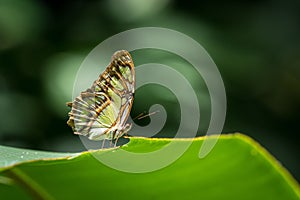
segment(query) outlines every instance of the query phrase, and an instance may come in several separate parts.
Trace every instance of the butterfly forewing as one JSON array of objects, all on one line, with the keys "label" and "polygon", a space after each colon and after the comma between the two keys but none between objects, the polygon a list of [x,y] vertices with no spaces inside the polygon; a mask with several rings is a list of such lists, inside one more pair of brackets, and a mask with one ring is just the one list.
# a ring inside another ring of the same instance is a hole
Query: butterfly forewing
[{"label": "butterfly forewing", "polygon": [[86,136],[93,140],[100,140],[107,139],[111,140],[121,136],[127,128],[125,124],[129,115],[132,106],[134,90],[135,80],[134,64],[130,55],[127,51],[123,50],[115,53],[112,57],[111,62],[106,69],[93,84],[92,87],[81,93],[79,97],[75,98],[72,104],[72,108],[69,114],[70,117],[68,123],[73,129],[74,133]]}]

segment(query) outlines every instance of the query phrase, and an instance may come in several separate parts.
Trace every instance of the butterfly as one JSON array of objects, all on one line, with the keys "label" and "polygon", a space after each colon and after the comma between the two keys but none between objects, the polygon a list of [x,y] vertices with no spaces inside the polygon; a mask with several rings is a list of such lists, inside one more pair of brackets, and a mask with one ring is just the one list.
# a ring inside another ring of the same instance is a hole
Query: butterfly
[{"label": "butterfly", "polygon": [[121,50],[114,53],[109,64],[104,71],[92,85],[91,87],[84,91],[72,102],[68,102],[67,104],[71,109],[67,123],[73,130],[74,134],[86,136],[91,140],[116,140],[131,129],[132,124],[126,123],[133,103],[135,86],[135,75],[134,64],[131,56],[127,50]]}]

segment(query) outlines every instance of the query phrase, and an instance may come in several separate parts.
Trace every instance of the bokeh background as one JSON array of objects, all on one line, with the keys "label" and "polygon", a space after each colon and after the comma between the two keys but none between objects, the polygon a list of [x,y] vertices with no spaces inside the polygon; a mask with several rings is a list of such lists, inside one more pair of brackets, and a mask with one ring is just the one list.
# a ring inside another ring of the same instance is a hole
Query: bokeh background
[{"label": "bokeh background", "polygon": [[[85,56],[100,42],[113,35],[132,28],[151,26],[170,28],[188,35],[203,45],[217,65],[223,78],[227,94],[228,106],[227,117],[223,133],[242,132],[257,140],[277,158],[296,178],[300,180],[299,142],[300,96],[300,1],[296,0],[231,1],[205,0],[192,2],[165,0],[119,0],[88,1],[28,0],[24,1],[14,0],[0,0],[0,144],[18,147],[57,151],[78,151],[83,149],[78,137],[72,134],[71,129],[66,124],[68,109],[64,103],[71,100],[73,83],[78,69]],[[200,103],[202,119],[199,130],[199,136],[204,134],[209,120],[210,102],[206,87],[201,78],[195,76],[191,66],[182,59],[170,53],[150,49],[132,53],[136,65],[151,62],[163,63],[175,68],[188,78],[196,91]],[[154,85],[144,87],[137,91],[133,109],[131,114],[133,117],[146,110],[154,103],[159,103],[165,106],[169,115],[166,126],[156,137],[171,137],[178,127],[180,113],[176,99],[167,89]],[[140,124],[149,124],[149,117],[136,122]]]}]

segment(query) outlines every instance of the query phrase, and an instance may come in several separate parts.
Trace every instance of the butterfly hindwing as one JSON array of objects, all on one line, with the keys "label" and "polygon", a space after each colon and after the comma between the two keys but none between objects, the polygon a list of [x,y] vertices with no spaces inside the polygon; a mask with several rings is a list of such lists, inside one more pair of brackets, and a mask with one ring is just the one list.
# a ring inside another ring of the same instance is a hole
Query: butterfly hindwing
[{"label": "butterfly hindwing", "polygon": [[68,126],[71,126],[75,134],[87,136],[93,140],[100,140],[107,139],[111,140],[121,136],[125,132],[127,131],[130,126],[125,124],[129,115],[133,101],[135,78],[134,65],[130,55],[127,51],[123,50],[115,53],[112,57],[112,61],[106,69],[93,84],[92,87],[83,92],[70,104],[67,105],[73,108],[69,114]]}]

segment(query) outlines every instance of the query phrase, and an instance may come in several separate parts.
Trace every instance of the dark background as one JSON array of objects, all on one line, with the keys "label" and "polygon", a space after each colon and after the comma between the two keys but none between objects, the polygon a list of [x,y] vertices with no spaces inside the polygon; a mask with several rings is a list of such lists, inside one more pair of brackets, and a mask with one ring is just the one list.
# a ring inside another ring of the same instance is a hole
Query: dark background
[{"label": "dark background", "polygon": [[[156,26],[174,29],[188,35],[203,45],[217,65],[223,78],[227,93],[228,107],[224,133],[239,132],[245,133],[258,141],[274,155],[296,178],[300,181],[299,142],[299,132],[298,128],[300,105],[300,1],[296,0],[278,1],[199,1],[195,3],[186,1],[154,0],[144,1],[136,0],[116,1],[34,1],[0,0],[0,144],[5,145],[55,151],[77,151],[83,149],[79,140],[66,125],[68,109],[64,103],[71,100],[73,83],[78,68],[86,55],[100,42],[113,35],[132,28],[147,26]],[[152,103],[160,103],[167,106],[171,115],[165,128],[158,136],[163,137],[171,137],[176,130],[178,122],[176,100],[162,88],[155,86],[137,90],[132,117],[148,109]],[[164,63],[180,67],[189,74],[188,64],[165,52],[146,50],[142,52],[132,52],[137,65],[148,62]],[[207,101],[207,94],[203,96],[200,88],[198,96],[200,101]],[[208,117],[198,132],[204,134]],[[199,77],[199,81],[194,81],[193,86],[202,84]],[[204,104],[204,110],[210,107],[209,102]],[[149,119],[137,123],[147,124]],[[153,98],[149,99],[149,90]],[[167,98],[160,98],[164,93]],[[154,95],[157,90],[160,95]],[[204,94],[206,87],[202,87]]]}]

